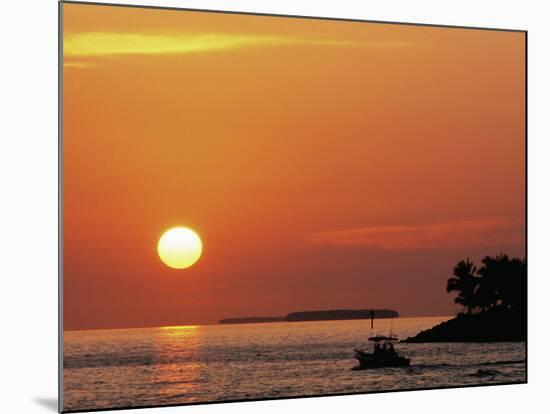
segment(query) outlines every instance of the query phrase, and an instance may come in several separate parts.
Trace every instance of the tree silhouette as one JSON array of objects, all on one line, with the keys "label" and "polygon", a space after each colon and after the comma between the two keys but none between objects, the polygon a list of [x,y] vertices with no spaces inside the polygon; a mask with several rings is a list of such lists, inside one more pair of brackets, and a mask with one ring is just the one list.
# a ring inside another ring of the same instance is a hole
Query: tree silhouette
[{"label": "tree silhouette", "polygon": [[447,292],[457,291],[459,295],[454,299],[455,303],[460,304],[466,308],[469,315],[476,306],[474,293],[478,282],[476,275],[476,267],[467,257],[466,261],[462,260],[454,267],[453,273],[453,277],[449,278],[447,282]]},{"label": "tree silhouette", "polygon": [[526,259],[521,260],[517,258],[511,259],[509,278],[509,284],[506,291],[509,299],[510,308],[519,310],[526,311],[527,307],[527,264]]},{"label": "tree silhouette", "polygon": [[496,256],[487,256],[482,259],[482,265],[478,270],[468,258],[457,263],[453,272],[453,276],[447,280],[447,292],[458,291],[455,303],[465,306],[469,315],[475,309],[486,311],[492,309],[512,310],[525,311],[527,304],[527,281],[526,274],[527,264],[525,259],[514,258],[510,259],[508,255],[502,253]]},{"label": "tree silhouette", "polygon": [[501,254],[492,258],[488,256],[483,259],[483,265],[478,272],[480,276],[480,284],[477,291],[478,301],[482,309],[485,309],[497,306],[507,309],[517,309],[526,305],[526,261],[515,258],[511,259],[505,254]]},{"label": "tree silhouette", "polygon": [[476,291],[476,301],[478,305],[483,311],[498,305],[502,299],[502,294],[503,282],[505,277],[506,269],[509,260],[508,256],[501,254],[495,257],[486,256],[486,257],[482,259],[482,267],[477,271],[480,276],[479,285]]}]

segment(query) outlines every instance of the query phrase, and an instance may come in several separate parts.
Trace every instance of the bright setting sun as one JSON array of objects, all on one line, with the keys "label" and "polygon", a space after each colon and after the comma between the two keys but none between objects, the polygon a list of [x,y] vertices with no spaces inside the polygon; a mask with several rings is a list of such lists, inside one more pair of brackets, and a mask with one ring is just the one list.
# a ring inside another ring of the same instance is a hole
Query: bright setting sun
[{"label": "bright setting sun", "polygon": [[160,259],[168,266],[177,269],[185,269],[195,264],[202,254],[202,242],[198,234],[189,228],[181,227],[175,227],[165,232],[159,240],[157,249]]}]

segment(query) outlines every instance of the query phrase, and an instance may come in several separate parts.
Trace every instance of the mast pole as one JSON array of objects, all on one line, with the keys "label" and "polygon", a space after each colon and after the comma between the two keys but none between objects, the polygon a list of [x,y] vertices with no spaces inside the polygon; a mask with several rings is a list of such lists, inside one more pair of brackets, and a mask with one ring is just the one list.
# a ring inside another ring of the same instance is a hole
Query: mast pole
[{"label": "mast pole", "polygon": [[371,331],[373,328],[373,323],[375,314],[373,309],[371,309],[370,311],[371,327]]}]

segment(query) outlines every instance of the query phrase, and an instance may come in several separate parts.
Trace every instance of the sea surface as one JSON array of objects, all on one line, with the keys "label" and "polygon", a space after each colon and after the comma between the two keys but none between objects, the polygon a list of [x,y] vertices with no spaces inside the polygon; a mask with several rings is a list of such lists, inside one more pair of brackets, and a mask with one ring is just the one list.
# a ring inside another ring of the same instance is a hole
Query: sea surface
[{"label": "sea surface", "polygon": [[411,367],[370,370],[355,370],[354,348],[371,347],[366,338],[373,335],[393,333],[404,339],[445,320],[450,317],[376,319],[373,331],[368,320],[184,326],[114,330],[69,331],[64,333],[64,410],[161,405],[349,393],[485,384],[522,382],[526,380],[525,343],[458,343],[396,344],[397,352],[411,359]]}]

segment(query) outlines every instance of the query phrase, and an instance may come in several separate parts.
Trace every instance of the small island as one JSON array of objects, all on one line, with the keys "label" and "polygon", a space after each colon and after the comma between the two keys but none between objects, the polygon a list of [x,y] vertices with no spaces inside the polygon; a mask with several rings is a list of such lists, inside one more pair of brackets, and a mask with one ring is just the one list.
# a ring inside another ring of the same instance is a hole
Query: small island
[{"label": "small island", "polygon": [[222,319],[217,323],[224,324],[251,323],[280,322],[295,322],[310,321],[341,320],[368,319],[372,317],[377,319],[390,318],[398,318],[400,314],[396,311],[387,309],[337,309],[335,310],[326,310],[308,311],[292,312],[283,317],[253,317],[231,318]]},{"label": "small island", "polygon": [[462,305],[465,309],[454,318],[419,333],[402,341],[410,343],[437,342],[488,342],[525,341],[527,337],[527,290],[526,259],[511,258],[504,254],[493,257],[486,256],[482,261],[482,265],[479,269],[468,259],[461,261],[455,266],[453,276],[447,280],[447,292],[457,292],[455,303]]},{"label": "small island", "polygon": [[368,319],[374,317],[375,319],[392,318],[398,318],[399,316],[398,312],[394,310],[384,309],[362,309],[358,310],[348,309],[340,309],[336,310],[305,311],[289,313],[286,317],[286,320],[290,322],[303,321],[343,320]]}]

